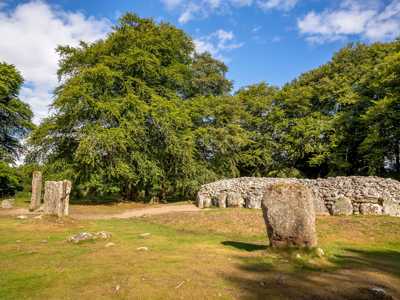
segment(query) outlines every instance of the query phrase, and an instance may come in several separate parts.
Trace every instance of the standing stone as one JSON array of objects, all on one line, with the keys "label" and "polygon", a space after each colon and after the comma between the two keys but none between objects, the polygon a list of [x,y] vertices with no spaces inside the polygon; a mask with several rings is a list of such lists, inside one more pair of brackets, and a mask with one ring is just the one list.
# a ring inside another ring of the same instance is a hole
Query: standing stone
[{"label": "standing stone", "polygon": [[39,171],[34,171],[32,177],[32,189],[31,200],[29,210],[33,211],[39,208],[41,204],[42,186],[42,173]]},{"label": "standing stone", "polygon": [[71,191],[72,185],[70,181],[66,180],[62,181],[45,181],[44,208],[44,213],[48,215],[56,215],[59,217],[68,216],[69,212],[69,196]]},{"label": "standing stone", "polygon": [[217,201],[218,207],[221,208],[226,208],[227,202],[227,194],[225,193],[220,193],[218,196]]},{"label": "standing stone", "polygon": [[382,204],[383,206],[383,214],[391,216],[400,216],[400,204],[390,199],[384,199]]},{"label": "standing stone", "polygon": [[244,207],[245,202],[241,194],[236,192],[231,192],[227,194],[226,202],[227,207]]},{"label": "standing stone", "polygon": [[200,208],[208,208],[212,206],[212,200],[209,195],[201,193],[198,193],[197,196],[197,206]]},{"label": "standing stone", "polygon": [[303,247],[315,247],[317,243],[315,224],[315,212],[313,194],[310,189],[303,185],[298,183],[278,183],[270,185],[266,188],[262,203],[263,214],[267,229],[268,238],[272,247],[288,247],[292,246]]},{"label": "standing stone", "polygon": [[341,198],[337,198],[332,206],[332,215],[338,216],[342,215],[346,216],[354,214],[353,213],[353,205],[351,199],[350,199],[346,197],[339,197]]}]

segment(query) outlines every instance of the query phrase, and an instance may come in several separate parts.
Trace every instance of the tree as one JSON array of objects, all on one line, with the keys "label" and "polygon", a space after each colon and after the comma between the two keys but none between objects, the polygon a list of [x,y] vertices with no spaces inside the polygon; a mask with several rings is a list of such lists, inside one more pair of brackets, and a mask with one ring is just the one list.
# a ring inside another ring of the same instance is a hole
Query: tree
[{"label": "tree", "polygon": [[12,163],[17,159],[22,150],[20,140],[26,136],[33,127],[31,120],[33,115],[30,107],[19,99],[18,96],[20,88],[23,83],[23,78],[14,66],[4,63],[0,63],[0,160]]},{"label": "tree", "polygon": [[209,65],[202,70],[211,70],[216,63],[219,67],[212,71],[198,72],[201,63],[195,54],[192,40],[182,31],[166,23],[157,24],[153,20],[140,18],[129,13],[122,17],[107,38],[91,44],[82,43],[76,48],[65,46],[57,48],[61,58],[58,74],[62,82],[56,91],[53,106],[55,114],[45,120],[33,134],[29,142],[35,147],[29,159],[43,162],[47,173],[74,180],[76,187],[84,193],[121,193],[126,199],[135,199],[141,194],[147,197],[156,196],[163,198],[168,194],[184,195],[193,192],[210,174],[204,162],[195,160],[195,149],[188,108],[185,103],[189,97],[199,94],[216,94],[218,90],[199,89],[193,80],[205,77],[216,78],[225,74],[221,71],[222,65],[211,59],[206,60]]}]

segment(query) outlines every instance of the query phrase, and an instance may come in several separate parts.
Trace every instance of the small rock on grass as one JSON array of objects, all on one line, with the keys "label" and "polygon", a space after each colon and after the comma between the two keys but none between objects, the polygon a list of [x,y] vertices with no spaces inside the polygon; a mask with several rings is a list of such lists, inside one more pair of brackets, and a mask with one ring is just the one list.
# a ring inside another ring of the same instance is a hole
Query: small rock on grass
[{"label": "small rock on grass", "polygon": [[19,219],[23,220],[21,219],[25,219],[29,218],[25,215],[20,215],[15,218]]},{"label": "small rock on grass", "polygon": [[148,251],[149,250],[148,247],[138,247],[137,250],[140,251]]},{"label": "small rock on grass", "polygon": [[14,199],[6,199],[1,201],[0,207],[4,209],[9,209],[13,208],[14,204]]},{"label": "small rock on grass", "polygon": [[138,236],[142,237],[147,237],[151,235],[150,233],[143,233]]},{"label": "small rock on grass", "polygon": [[321,258],[322,257],[325,255],[324,250],[321,248],[316,248],[315,251],[316,256]]},{"label": "small rock on grass", "polygon": [[111,242],[108,243],[104,246],[107,248],[115,246],[115,244]]},{"label": "small rock on grass", "polygon": [[105,231],[102,231],[94,233],[88,232],[82,232],[75,235],[71,236],[66,240],[69,242],[71,242],[77,244],[84,241],[88,241],[92,240],[103,239],[103,240],[111,238],[111,233]]},{"label": "small rock on grass", "polygon": [[393,300],[394,298],[385,291],[386,290],[380,287],[370,287],[372,288],[368,288],[367,291],[372,297],[373,295],[373,299],[380,300]]}]

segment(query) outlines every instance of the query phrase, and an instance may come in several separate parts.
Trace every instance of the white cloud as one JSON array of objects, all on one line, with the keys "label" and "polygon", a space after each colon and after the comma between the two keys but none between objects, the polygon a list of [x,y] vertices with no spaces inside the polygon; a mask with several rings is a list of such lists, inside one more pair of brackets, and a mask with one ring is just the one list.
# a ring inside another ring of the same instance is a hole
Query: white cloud
[{"label": "white cloud", "polygon": [[161,1],[167,8],[167,9],[171,10],[179,6],[182,2],[182,0],[161,0]]},{"label": "white cloud", "polygon": [[81,13],[64,11],[50,6],[44,2],[34,1],[18,5],[12,12],[0,10],[0,59],[15,65],[21,71],[26,83],[21,92],[21,99],[30,104],[35,114],[35,123],[48,114],[48,106],[51,102],[52,92],[58,83],[56,73],[58,65],[58,56],[54,49],[59,45],[69,45],[76,46],[82,40],[90,42],[104,37],[111,25],[108,20],[85,16]]},{"label": "white cloud", "polygon": [[259,7],[265,10],[276,9],[287,11],[293,8],[294,8],[298,1],[299,0],[258,0],[258,2],[257,2]]},{"label": "white cloud", "polygon": [[330,10],[326,10],[320,13],[313,11],[309,12],[304,18],[298,20],[298,28],[301,34],[305,36],[307,40],[313,43],[318,43],[329,42],[344,39],[349,36],[359,36],[363,39],[371,41],[386,41],[397,37],[400,33],[400,0],[393,0],[386,6],[382,1],[374,0],[367,1],[355,0],[346,0],[336,9]]},{"label": "white cloud", "polygon": [[278,9],[287,11],[293,8],[297,4],[298,0],[161,0],[168,10],[178,11],[179,15],[178,21],[181,23],[186,23],[193,20],[205,18],[213,14],[225,14],[229,12],[234,8],[237,8],[254,5],[263,10]]},{"label": "white cloud", "polygon": [[227,60],[224,56],[228,51],[242,47],[243,43],[235,43],[235,37],[232,31],[227,31],[220,29],[206,36],[195,39],[194,38],[194,42],[196,47],[196,52],[201,53],[205,52],[209,52],[213,56],[218,59]]}]

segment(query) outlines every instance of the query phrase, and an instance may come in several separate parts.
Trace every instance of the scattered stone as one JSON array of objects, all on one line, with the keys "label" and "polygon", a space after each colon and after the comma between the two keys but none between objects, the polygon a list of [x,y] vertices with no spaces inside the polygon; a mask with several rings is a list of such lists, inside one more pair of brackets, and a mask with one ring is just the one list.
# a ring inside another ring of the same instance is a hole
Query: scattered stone
[{"label": "scattered stone", "polygon": [[278,275],[276,279],[276,283],[279,285],[284,285],[286,280],[285,276],[283,275]]},{"label": "scattered stone", "polygon": [[117,293],[120,289],[120,285],[117,285],[115,288],[115,292]]},{"label": "scattered stone", "polygon": [[265,282],[262,281],[258,284],[260,284],[260,286],[264,287],[265,286]]},{"label": "scattered stone", "polygon": [[42,173],[39,171],[34,171],[32,175],[32,189],[31,200],[29,208],[30,211],[33,211],[39,208],[41,204],[42,192]]},{"label": "scattered stone", "polygon": [[115,246],[115,244],[111,242],[108,243],[104,246],[107,248]]},{"label": "scattered stone", "polygon": [[302,258],[302,257],[298,252],[295,257],[297,260],[301,260]]},{"label": "scattered stone", "polygon": [[324,250],[321,248],[316,248],[315,251],[316,256],[321,258],[322,257],[325,255]]},{"label": "scattered stone", "polygon": [[44,204],[42,204],[39,208],[34,211],[36,212],[43,213],[44,211]]},{"label": "scattered stone", "polygon": [[44,213],[48,215],[55,215],[59,217],[69,216],[69,196],[71,191],[72,185],[71,181],[66,180],[62,181],[45,181],[44,208]]},{"label": "scattered stone", "polygon": [[149,250],[148,247],[138,247],[137,250],[140,251],[148,251]]},{"label": "scattered stone", "polygon": [[343,215],[347,216],[348,215],[352,215],[353,213],[353,207],[351,199],[350,199],[346,197],[339,197],[341,198],[337,198],[332,206],[332,215],[338,216]]},{"label": "scattered stone", "polygon": [[4,209],[12,209],[14,205],[14,199],[6,199],[1,201],[1,205],[0,207]]},{"label": "scattered stone", "polygon": [[150,233],[143,233],[138,236],[142,237],[147,237],[151,235]]},{"label": "scattered stone", "polygon": [[71,236],[66,240],[69,242],[71,242],[77,244],[86,241],[101,239],[108,239],[111,237],[111,233],[105,232],[106,231],[102,231],[100,232],[95,233],[87,232],[82,232],[75,235]]},{"label": "scattered stone", "polygon": [[112,234],[111,236],[111,233],[105,231],[101,231],[99,232],[98,232],[94,234],[97,240],[98,239],[107,239],[111,238]]},{"label": "scattered stone", "polygon": [[298,183],[279,183],[272,184],[266,188],[264,198],[262,204],[263,214],[271,247],[288,247],[292,246],[301,247],[315,247],[317,244],[317,239],[315,225],[315,213],[313,201],[313,195],[310,189],[303,185]]},{"label": "scattered stone", "polygon": [[37,215],[39,216],[35,216],[34,219],[42,219],[42,215]]},{"label": "scattered stone", "polygon": [[15,218],[19,219],[23,220],[21,219],[25,219],[29,218],[25,215],[20,215]]},{"label": "scattered stone", "polygon": [[383,288],[379,287],[371,287],[373,288],[368,288],[367,291],[373,298],[373,299],[378,300],[393,300],[394,298],[386,292]]}]

